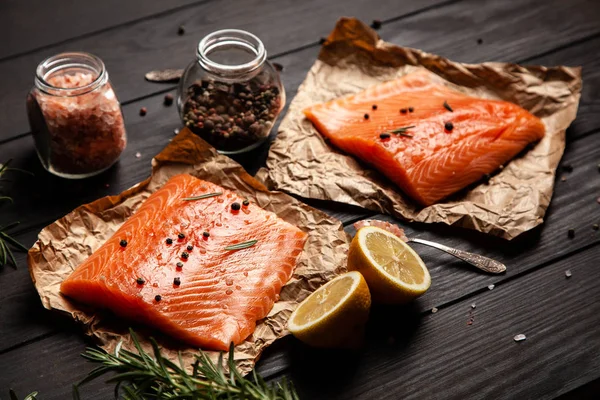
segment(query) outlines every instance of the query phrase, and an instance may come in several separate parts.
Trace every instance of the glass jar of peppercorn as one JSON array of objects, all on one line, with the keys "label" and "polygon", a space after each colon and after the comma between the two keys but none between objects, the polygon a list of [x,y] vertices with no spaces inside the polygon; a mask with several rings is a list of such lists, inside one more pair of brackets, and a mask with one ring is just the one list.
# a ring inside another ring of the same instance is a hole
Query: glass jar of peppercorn
[{"label": "glass jar of peppercorn", "polygon": [[285,93],[278,73],[267,59],[267,54],[262,42],[253,34],[240,30],[228,29],[214,32],[203,38],[198,45],[197,58],[186,69],[179,84],[177,104],[183,123],[194,132],[212,145],[223,154],[236,154],[254,149],[266,140],[275,122],[285,103]]}]

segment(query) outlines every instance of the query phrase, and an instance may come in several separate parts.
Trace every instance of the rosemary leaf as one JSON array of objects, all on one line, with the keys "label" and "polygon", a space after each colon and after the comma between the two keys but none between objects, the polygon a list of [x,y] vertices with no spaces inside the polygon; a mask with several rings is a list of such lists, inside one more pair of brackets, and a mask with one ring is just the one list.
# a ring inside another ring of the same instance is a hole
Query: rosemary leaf
[{"label": "rosemary leaf", "polygon": [[185,198],[182,199],[185,201],[191,201],[209,198],[212,197],[214,197],[222,195],[222,192],[218,192],[214,193],[211,193],[197,196]]},{"label": "rosemary leaf", "polygon": [[259,240],[252,240],[248,241],[232,245],[225,247],[225,250],[231,251],[235,250],[239,250],[251,247],[255,245],[258,241]]},{"label": "rosemary leaf", "polygon": [[0,232],[0,240],[4,240],[11,244],[18,249],[24,252],[28,252],[28,248],[4,232]]},{"label": "rosemary leaf", "polygon": [[448,111],[453,112],[453,110],[449,104],[448,105],[447,101],[444,101],[443,105]]},{"label": "rosemary leaf", "polygon": [[414,136],[406,133],[407,130],[416,127],[414,126],[406,126],[408,127],[403,127],[392,130],[383,133],[386,134],[395,134],[401,136],[412,138]]},{"label": "rosemary leaf", "polygon": [[222,352],[216,364],[201,349],[193,365],[193,375],[188,374],[184,367],[181,355],[179,355],[179,365],[172,361],[163,357],[157,343],[151,337],[152,350],[151,354],[144,351],[140,344],[136,334],[130,329],[131,336],[138,354],[124,350],[111,354],[99,349],[88,348],[82,356],[88,360],[100,364],[98,368],[94,369],[86,378],[73,388],[73,399],[79,400],[78,387],[106,373],[113,374],[107,382],[115,384],[115,394],[130,400],[141,400],[151,398],[157,400],[187,399],[192,400],[221,399],[270,400],[299,400],[293,386],[284,381],[280,384],[272,385],[266,384],[256,373],[244,378],[237,368],[234,359],[234,348],[232,343],[229,350],[229,356],[226,363],[230,376],[225,375]]}]

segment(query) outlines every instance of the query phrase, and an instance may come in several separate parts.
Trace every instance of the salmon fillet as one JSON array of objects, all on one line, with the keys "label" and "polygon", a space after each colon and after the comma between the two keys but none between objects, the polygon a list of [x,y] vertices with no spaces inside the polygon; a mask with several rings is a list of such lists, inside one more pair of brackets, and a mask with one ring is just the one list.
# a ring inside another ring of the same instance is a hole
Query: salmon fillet
[{"label": "salmon fillet", "polygon": [[[149,325],[189,344],[208,349],[227,350],[230,343],[239,344],[254,332],[256,321],[267,316],[278,298],[282,286],[290,279],[307,237],[301,230],[253,204],[244,204],[243,198],[215,184],[184,174],[173,177],[160,189],[151,195],[120,229],[72,273],[61,285],[61,293],[73,299],[100,308],[108,309],[120,316]],[[225,250],[228,246],[257,239],[256,245],[238,250]],[[223,195],[190,201],[182,199],[217,192]]]},{"label": "salmon fillet", "polygon": [[[544,136],[545,128],[542,121],[517,105],[507,102],[475,98],[463,94],[434,81],[428,72],[416,72],[395,80],[376,85],[360,93],[309,107],[303,111],[320,133],[330,140],[333,145],[371,165],[391,180],[404,192],[422,205],[427,206],[433,204],[479,180],[486,174],[492,173],[519,153],[530,143],[540,140]],[[407,128],[397,133],[389,132],[400,128]]]}]

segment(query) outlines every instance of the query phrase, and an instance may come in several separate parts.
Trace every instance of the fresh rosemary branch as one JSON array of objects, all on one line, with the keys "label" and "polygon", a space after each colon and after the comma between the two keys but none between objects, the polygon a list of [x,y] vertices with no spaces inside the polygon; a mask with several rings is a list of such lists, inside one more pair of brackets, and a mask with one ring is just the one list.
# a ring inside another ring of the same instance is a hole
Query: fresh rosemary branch
[{"label": "fresh rosemary branch", "polygon": [[[22,400],[36,400],[37,398],[38,392],[33,392],[29,394]],[[12,389],[9,390],[10,400],[19,400],[14,390]]]},{"label": "fresh rosemary branch", "polygon": [[[0,266],[6,265],[10,262],[16,269],[17,266],[16,261],[11,250],[11,246],[18,250],[27,252],[29,250],[6,232],[20,223],[18,221],[5,226],[0,226]],[[8,160],[5,164],[0,164],[0,181],[2,181],[5,174],[10,171],[17,171],[30,174],[30,172],[15,168],[8,168],[12,160]],[[8,196],[0,196],[0,204],[4,201],[8,201],[12,203],[12,198]]]},{"label": "fresh rosemary branch", "polygon": [[197,355],[191,375],[186,370],[180,353],[179,364],[163,357],[155,340],[150,338],[154,354],[149,354],[143,350],[135,333],[130,329],[131,334],[137,353],[117,348],[114,355],[99,349],[89,348],[81,356],[100,365],[78,384],[74,386],[73,395],[75,400],[79,399],[78,387],[107,373],[114,373],[106,382],[115,384],[115,399],[121,390],[125,400],[142,400],[149,399],[164,400],[168,399],[205,400],[237,399],[244,400],[295,400],[299,399],[291,383],[284,381],[276,385],[270,385],[254,372],[249,378],[243,377],[236,367],[233,356],[233,344],[230,348],[227,363],[230,373],[228,377],[225,372],[222,353],[216,364],[202,351]]}]

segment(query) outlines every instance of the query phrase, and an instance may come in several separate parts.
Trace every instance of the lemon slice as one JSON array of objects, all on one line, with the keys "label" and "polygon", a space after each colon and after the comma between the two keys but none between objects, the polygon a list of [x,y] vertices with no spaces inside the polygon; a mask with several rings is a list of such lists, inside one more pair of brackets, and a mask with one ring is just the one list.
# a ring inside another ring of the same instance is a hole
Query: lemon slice
[{"label": "lemon slice", "polygon": [[332,280],[318,289],[302,302],[292,314],[288,322],[288,328],[292,334],[300,340],[312,346],[319,347],[356,347],[361,344],[364,334],[364,326],[368,318],[371,302],[371,297],[366,281],[359,272],[349,272]]},{"label": "lemon slice", "polygon": [[352,271],[359,271],[364,277],[368,284],[374,301],[382,303],[395,304],[401,304],[406,303],[425,293],[430,286],[431,282],[430,274],[422,260],[408,244],[393,234],[383,229],[373,226],[369,226],[359,229],[350,246],[348,257],[348,269]]}]

